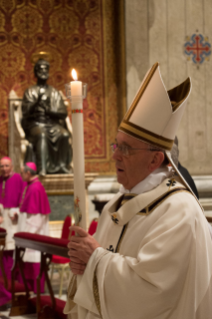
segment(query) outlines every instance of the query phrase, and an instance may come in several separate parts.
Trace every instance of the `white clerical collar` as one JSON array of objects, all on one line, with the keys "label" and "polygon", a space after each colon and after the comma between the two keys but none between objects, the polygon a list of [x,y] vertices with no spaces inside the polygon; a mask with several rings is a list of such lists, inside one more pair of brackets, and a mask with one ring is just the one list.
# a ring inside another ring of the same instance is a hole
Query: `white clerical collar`
[{"label": "white clerical collar", "polygon": [[159,168],[154,171],[130,190],[125,189],[123,185],[121,186],[119,191],[124,194],[127,193],[132,193],[139,194],[150,191],[151,190],[158,186],[160,184],[167,178],[171,177],[173,174],[172,167],[171,167],[164,166]]}]

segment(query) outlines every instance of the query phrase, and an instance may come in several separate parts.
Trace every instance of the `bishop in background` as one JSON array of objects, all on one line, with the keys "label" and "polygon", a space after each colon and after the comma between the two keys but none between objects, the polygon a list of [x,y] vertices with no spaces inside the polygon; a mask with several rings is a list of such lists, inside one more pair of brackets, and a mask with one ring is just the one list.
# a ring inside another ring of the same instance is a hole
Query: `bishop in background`
[{"label": "bishop in background", "polygon": [[69,143],[70,134],[66,126],[65,120],[67,116],[67,110],[61,95],[56,89],[46,83],[49,77],[49,62],[43,59],[39,59],[36,63],[34,69],[34,73],[37,80],[37,84],[30,87],[25,91],[22,104],[22,112],[23,116],[22,121],[22,126],[25,132],[27,139],[30,143],[26,153],[25,162],[31,162],[35,161],[37,165],[39,175],[62,173],[69,173],[69,167],[72,156],[72,149]]}]

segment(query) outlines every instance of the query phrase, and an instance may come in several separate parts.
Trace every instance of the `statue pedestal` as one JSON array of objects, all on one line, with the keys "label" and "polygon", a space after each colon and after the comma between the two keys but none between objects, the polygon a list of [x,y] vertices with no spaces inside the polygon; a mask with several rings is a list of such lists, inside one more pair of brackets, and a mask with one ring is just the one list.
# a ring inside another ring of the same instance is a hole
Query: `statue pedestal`
[{"label": "statue pedestal", "polygon": [[[53,236],[58,237],[58,233],[60,233],[62,225],[62,221],[64,220],[67,215],[73,214],[74,206],[74,181],[73,174],[56,174],[52,175],[45,175],[44,177],[38,176],[45,189],[50,203],[51,208],[50,221],[50,235]],[[86,173],[85,176],[86,200],[86,225],[88,230],[89,222],[89,204],[88,193],[87,189],[90,184],[99,174],[93,173]]]},{"label": "statue pedestal", "polygon": [[[50,195],[73,195],[74,189],[74,175],[72,174],[48,174],[44,176],[39,176],[39,179],[45,188],[47,194]],[[85,186],[87,192],[88,187],[93,180],[100,174],[97,173],[86,173],[85,176]]]}]

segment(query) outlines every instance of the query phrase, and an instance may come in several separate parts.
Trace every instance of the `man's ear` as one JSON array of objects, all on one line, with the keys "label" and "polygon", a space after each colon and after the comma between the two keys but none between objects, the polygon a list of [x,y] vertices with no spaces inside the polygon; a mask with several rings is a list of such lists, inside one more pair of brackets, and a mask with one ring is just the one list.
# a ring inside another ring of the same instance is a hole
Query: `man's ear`
[{"label": "man's ear", "polygon": [[163,152],[159,151],[155,151],[154,153],[153,151],[153,156],[151,161],[149,165],[149,171],[152,172],[158,168],[160,167],[164,160],[165,156]]}]

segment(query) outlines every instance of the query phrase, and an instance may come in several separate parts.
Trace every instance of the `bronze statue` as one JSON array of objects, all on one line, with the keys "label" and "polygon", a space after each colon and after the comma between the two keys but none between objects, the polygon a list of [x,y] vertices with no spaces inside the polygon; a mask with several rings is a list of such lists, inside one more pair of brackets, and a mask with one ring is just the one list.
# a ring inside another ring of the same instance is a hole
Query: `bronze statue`
[{"label": "bronze statue", "polygon": [[25,91],[22,104],[22,112],[23,116],[22,121],[22,125],[27,139],[30,143],[27,150],[24,162],[35,161],[40,175],[60,173],[69,173],[69,167],[72,157],[72,148],[69,142],[70,134],[66,127],[65,120],[67,116],[67,110],[61,95],[56,89],[49,85],[46,84],[49,76],[49,64],[45,59],[41,59],[36,62],[34,69],[34,72],[37,79],[37,84],[30,87]]}]

